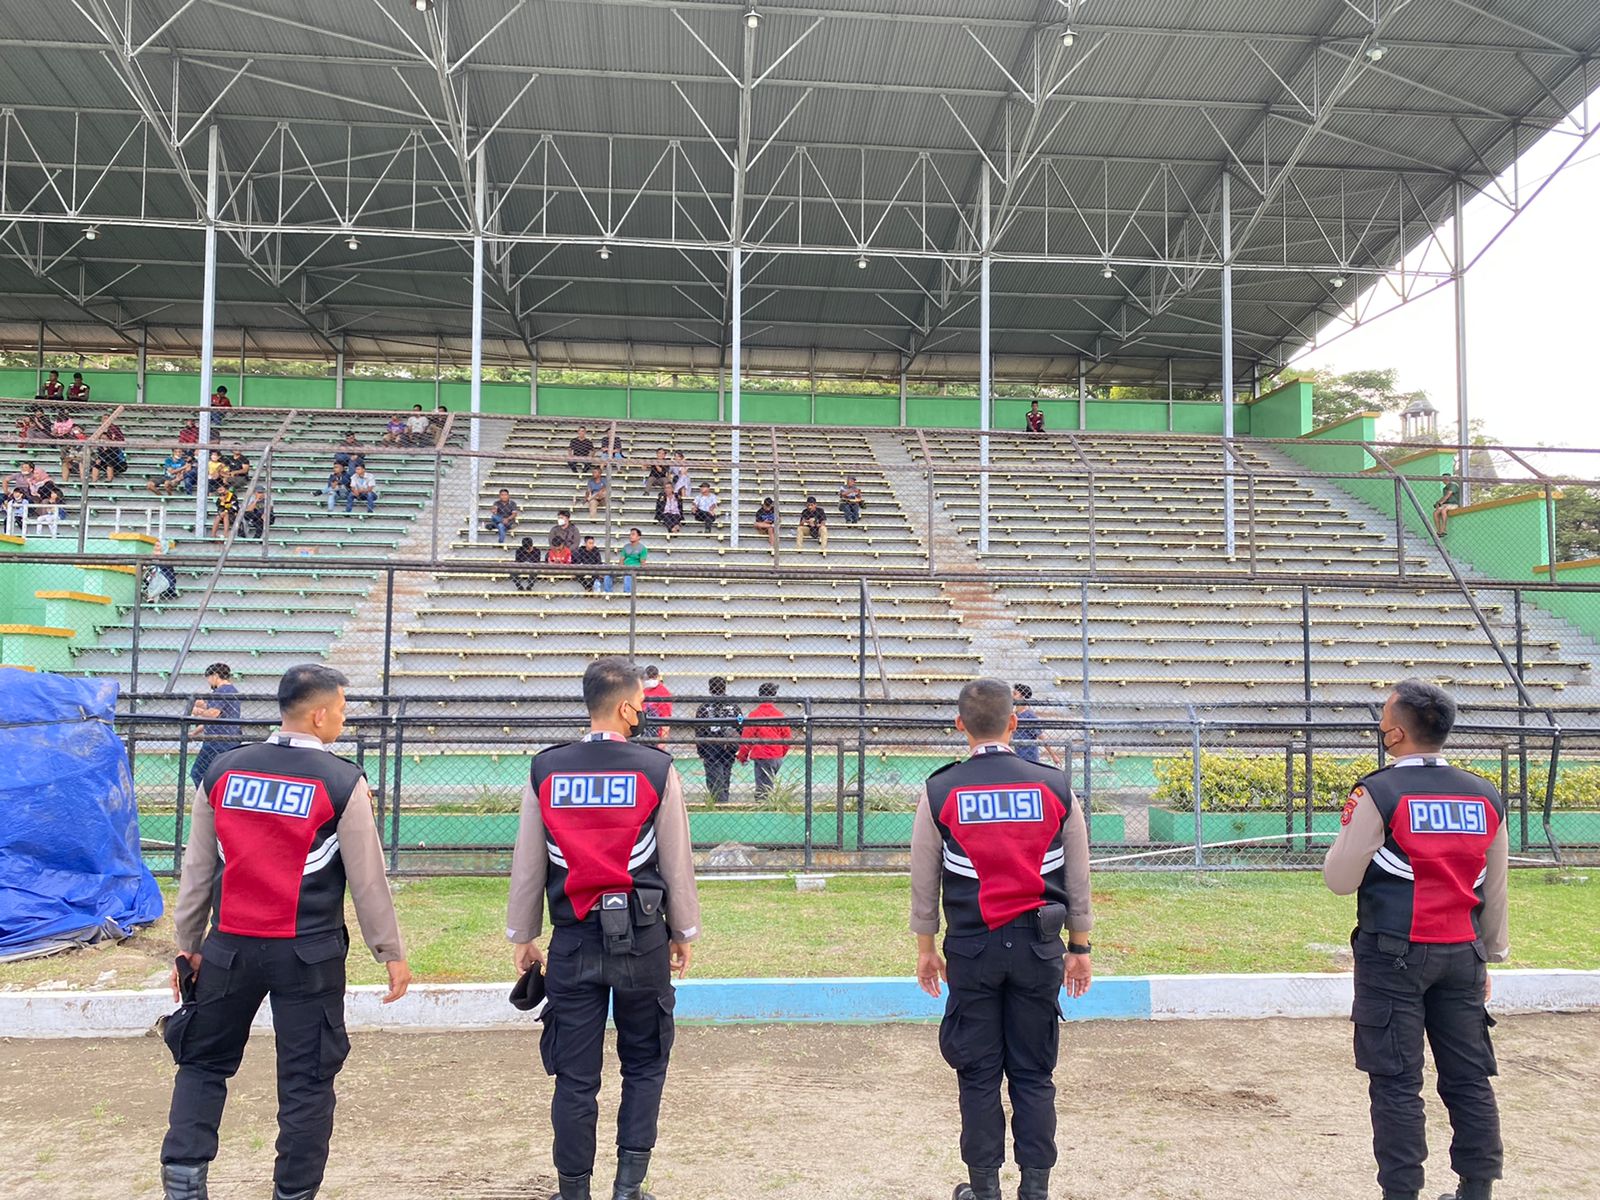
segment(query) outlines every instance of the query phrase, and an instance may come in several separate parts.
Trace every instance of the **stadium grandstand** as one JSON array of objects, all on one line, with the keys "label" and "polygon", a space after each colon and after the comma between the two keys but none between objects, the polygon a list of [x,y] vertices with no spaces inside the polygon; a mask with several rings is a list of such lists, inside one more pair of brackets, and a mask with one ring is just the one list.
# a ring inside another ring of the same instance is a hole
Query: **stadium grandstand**
[{"label": "stadium grandstand", "polygon": [[[1301,861],[1352,763],[1376,757],[1374,707],[1401,677],[1441,681],[1463,702],[1462,744],[1517,799],[1519,853],[1600,846],[1600,814],[1562,810],[1557,762],[1600,748],[1600,563],[1560,560],[1561,488],[1600,477],[1600,462],[1470,444],[1470,268],[1600,130],[1589,102],[1600,12],[1584,0],[1124,3],[1107,0],[262,0],[10,4],[0,72],[0,416],[8,487],[23,488],[0,541],[0,665],[117,679],[154,863],[175,870],[206,664],[229,663],[250,724],[288,664],[324,660],[352,678],[356,751],[369,766],[394,866],[471,871],[504,861],[528,749],[570,735],[582,664],[603,652],[658,666],[678,700],[666,736],[695,792],[695,838],[720,866],[784,859],[873,864],[905,847],[915,780],[954,743],[948,706],[961,682],[981,672],[1031,688],[1040,739],[1070,765],[1091,806],[1095,842],[1135,847],[1209,840],[1208,756],[1248,752],[1276,772],[1274,862]],[[1382,440],[1374,412],[1318,426],[1311,386],[1285,373],[1298,354],[1443,289],[1454,293],[1459,384],[1446,441],[1420,411],[1402,441]],[[715,675],[745,708],[772,682],[792,721],[781,792],[712,812],[694,762],[695,711]],[[517,560],[525,537],[541,557],[574,527],[595,539],[599,563]],[[213,449],[228,459],[242,516],[220,526],[206,474]],[[376,480],[372,503],[328,483],[337,456]],[[1556,174],[1525,180],[1516,163],[1533,144],[1560,147]],[[800,528],[808,496],[827,512],[826,542]],[[709,528],[692,516],[703,483],[719,505]],[[849,479],[862,489],[857,521],[839,500]],[[27,460],[53,477],[43,493],[15,464]],[[634,527],[650,553],[623,560]]]}]

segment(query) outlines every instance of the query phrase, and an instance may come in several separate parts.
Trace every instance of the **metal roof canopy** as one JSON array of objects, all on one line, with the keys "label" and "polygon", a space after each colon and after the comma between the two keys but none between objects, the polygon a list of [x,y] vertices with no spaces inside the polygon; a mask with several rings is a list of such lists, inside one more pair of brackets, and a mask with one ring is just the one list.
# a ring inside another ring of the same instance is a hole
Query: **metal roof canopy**
[{"label": "metal roof canopy", "polygon": [[[0,342],[11,347],[198,353],[208,127],[220,129],[218,325],[244,332],[251,356],[421,360],[470,347],[473,236],[486,245],[485,360],[713,373],[730,360],[732,252],[741,251],[745,372],[975,379],[979,373],[979,277],[992,271],[992,352],[999,380],[1215,383],[1222,377],[1224,248],[1231,238],[1233,356],[1238,378],[1269,372],[1306,345],[1454,281],[1545,185],[1504,173],[1538,137],[1561,137],[1567,165],[1600,127],[1586,106],[1600,23],[1595,0],[896,0],[760,1],[752,23],[745,0],[438,0],[423,14],[408,0],[80,0],[56,5],[0,0],[0,125]],[[1463,193],[1495,203],[1496,224],[1458,248],[1445,233]],[[992,202],[987,240],[978,211],[986,173]],[[1222,227],[1223,175],[1232,184],[1228,237]]]}]

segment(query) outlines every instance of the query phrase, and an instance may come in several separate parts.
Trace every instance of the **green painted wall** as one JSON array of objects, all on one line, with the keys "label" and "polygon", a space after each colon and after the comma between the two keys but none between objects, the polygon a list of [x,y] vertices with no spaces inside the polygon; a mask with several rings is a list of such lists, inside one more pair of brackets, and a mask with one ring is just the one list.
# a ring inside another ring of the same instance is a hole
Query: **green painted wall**
[{"label": "green painted wall", "polygon": [[1250,403],[1250,432],[1253,436],[1271,438],[1300,438],[1312,430],[1312,385],[1305,382],[1293,382],[1266,394]]},{"label": "green painted wall", "polygon": [[409,409],[414,405],[421,404],[425,412],[435,409],[435,385],[433,380],[379,380],[347,378],[345,384],[345,408],[355,410],[392,410]]},{"label": "green painted wall", "polygon": [[[528,415],[530,408],[530,393],[527,385],[520,383],[498,383],[484,382],[481,391],[481,412],[508,415]],[[469,382],[451,381],[440,384],[440,402],[453,412],[471,412],[471,387]]]},{"label": "green painted wall", "polygon": [[673,389],[636,389],[631,393],[631,408],[633,420],[675,420],[705,422],[715,422],[719,419],[717,394],[713,391],[697,391]]},{"label": "green painted wall", "polygon": [[[1544,609],[1570,621],[1591,637],[1600,638],[1600,592],[1527,592],[1524,597]],[[1555,579],[1557,583],[1600,583],[1600,565],[1564,567],[1558,564]]]},{"label": "green painted wall", "polygon": [[2,369],[0,373],[0,394],[9,397],[28,398],[36,395],[38,378],[34,370],[14,369]]},{"label": "green painted wall", "polygon": [[[246,376],[242,397],[246,406],[332,410],[337,402],[335,380],[300,377]],[[227,384],[231,392],[239,385],[235,382]],[[234,397],[234,404],[240,404],[241,397]]]},{"label": "green painted wall", "polygon": [[1446,544],[1452,555],[1467,561],[1489,578],[1522,581],[1534,578],[1534,568],[1547,562],[1548,534],[1547,509],[1543,495],[1537,494],[1508,503],[1492,503],[1492,507],[1463,509],[1449,518]]},{"label": "green painted wall", "polygon": [[896,426],[899,422],[899,396],[851,396],[819,394],[816,398],[816,424],[823,425],[863,426]]},{"label": "green painted wall", "polygon": [[561,385],[541,385],[539,389],[539,410],[541,416],[570,416],[597,420],[602,418],[623,419],[627,417],[626,390],[619,388],[598,388]]},{"label": "green painted wall", "polygon": [[1369,442],[1375,438],[1375,418],[1366,414],[1359,414],[1339,423],[1326,427],[1304,436],[1300,441],[1284,447],[1286,453],[1316,471],[1359,473],[1376,465],[1375,458],[1362,446],[1318,445],[1323,441],[1358,441]]}]

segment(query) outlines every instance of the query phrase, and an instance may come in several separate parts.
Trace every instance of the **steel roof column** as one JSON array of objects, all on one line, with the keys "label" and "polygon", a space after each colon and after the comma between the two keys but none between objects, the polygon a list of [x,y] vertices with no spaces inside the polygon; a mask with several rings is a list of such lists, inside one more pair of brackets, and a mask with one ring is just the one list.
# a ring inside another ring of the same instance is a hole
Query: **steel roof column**
[{"label": "steel roof column", "polygon": [[1465,281],[1465,240],[1463,218],[1463,185],[1458,179],[1453,186],[1453,225],[1455,349],[1458,431],[1458,471],[1461,479],[1460,502],[1463,506],[1471,503],[1468,475],[1470,443]]},{"label": "steel roof column", "polygon": [[742,302],[742,249],[736,246],[730,253],[730,408],[732,469],[731,474],[731,500],[729,518],[729,546],[734,549],[739,548],[741,478],[739,465],[741,449],[742,389],[741,382]]},{"label": "steel roof column", "polygon": [[[1234,333],[1233,326],[1231,204],[1231,174],[1224,169],[1221,180],[1221,235],[1222,266],[1221,289],[1223,437],[1229,439],[1234,436]],[[1223,448],[1223,494],[1225,543],[1227,556],[1231,559],[1235,556],[1234,471],[1231,453]]]},{"label": "steel roof column", "polygon": [[1086,410],[1087,395],[1086,386],[1086,372],[1083,358],[1079,356],[1077,367],[1077,398],[1078,408],[1077,425],[1079,432],[1087,429]]},{"label": "steel roof column", "polygon": [[470,544],[476,544],[478,525],[477,513],[481,473],[481,460],[476,456],[481,444],[479,414],[481,410],[484,269],[484,236],[486,184],[486,157],[481,144],[477,154],[473,248],[470,392],[469,449],[471,453],[468,532]]},{"label": "steel roof column", "polygon": [[899,402],[899,426],[903,428],[907,425],[907,374],[906,369],[908,360],[902,355],[899,376],[898,398]]},{"label": "steel roof column", "polygon": [[346,340],[345,335],[341,333],[339,339],[335,360],[335,409],[342,410],[345,406],[346,352]]},{"label": "steel roof column", "polygon": [[217,257],[217,227],[220,145],[220,128],[214,122],[208,130],[208,145],[203,290],[202,333],[199,399],[199,441],[195,492],[194,537],[199,540],[204,534],[208,484],[207,465],[211,432],[210,401],[213,385],[213,361],[215,350]]},{"label": "steel roof column", "polygon": [[538,416],[538,381],[539,361],[538,346],[535,342],[530,368],[530,415]]},{"label": "steel roof column", "polygon": [[136,362],[136,404],[142,404],[146,402],[147,359],[148,343],[148,326],[142,324],[140,328]]},{"label": "steel roof column", "polygon": [[979,553],[987,553],[989,549],[990,519],[989,507],[990,487],[989,473],[990,447],[992,371],[991,358],[991,319],[990,170],[986,162],[982,174],[981,197],[980,322],[980,406]]}]

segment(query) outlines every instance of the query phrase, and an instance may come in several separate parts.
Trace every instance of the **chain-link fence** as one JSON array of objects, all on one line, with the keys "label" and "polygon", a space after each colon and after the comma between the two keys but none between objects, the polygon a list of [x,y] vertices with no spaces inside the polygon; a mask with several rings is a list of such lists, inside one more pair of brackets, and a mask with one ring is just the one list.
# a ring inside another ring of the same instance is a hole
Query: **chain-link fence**
[{"label": "chain-link fence", "polygon": [[[1173,720],[1049,700],[1031,705],[1017,744],[1029,755],[1064,766],[1089,817],[1091,842],[1103,865],[1133,869],[1276,869],[1317,865],[1338,824],[1340,807],[1355,781],[1384,761],[1377,733],[1377,704],[1273,720],[1240,708],[1191,709]],[[948,713],[931,705],[865,706],[814,698],[729,692],[654,699],[643,737],[673,754],[685,791],[694,843],[706,870],[904,868],[917,800],[927,775],[967,750]],[[392,870],[401,873],[503,873],[508,866],[532,753],[578,736],[588,727],[574,697],[357,697],[338,750],[362,765],[372,786],[378,826]],[[1600,734],[1571,735],[1510,709],[1464,713],[1451,743],[1452,760],[1497,781],[1507,799],[1512,853],[1521,863],[1600,862]],[[181,865],[184,822],[209,756],[227,746],[169,696],[129,697],[119,724],[133,763],[146,856],[154,870],[170,875]],[[243,737],[262,737],[273,726],[271,698],[246,694],[241,702]]]}]

